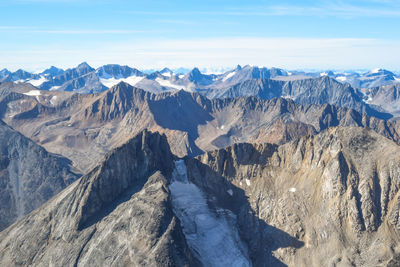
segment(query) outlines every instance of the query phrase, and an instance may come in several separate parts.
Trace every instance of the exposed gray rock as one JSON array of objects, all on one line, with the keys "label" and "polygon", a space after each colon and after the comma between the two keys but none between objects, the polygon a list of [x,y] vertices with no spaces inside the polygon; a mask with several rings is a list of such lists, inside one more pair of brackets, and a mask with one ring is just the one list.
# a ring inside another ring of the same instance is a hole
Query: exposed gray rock
[{"label": "exposed gray rock", "polygon": [[170,194],[167,185],[173,169],[173,157],[169,149],[165,136],[144,131],[126,144],[109,153],[101,164],[40,208],[0,233],[0,265],[5,266],[26,265],[43,266],[55,265],[70,266],[198,266],[198,261],[193,258],[186,244],[179,221],[172,212]]},{"label": "exposed gray rock", "polygon": [[187,167],[190,180],[208,194],[212,205],[230,209],[237,216],[240,234],[249,247],[250,256],[255,266],[387,266],[393,266],[398,263],[400,232],[399,215],[400,161],[398,157],[400,149],[396,144],[370,130],[352,127],[340,127],[328,129],[317,135],[301,138],[278,147],[267,144],[260,145],[238,144],[226,149],[207,153],[195,159],[187,159]]},{"label": "exposed gray rock", "polygon": [[381,110],[364,102],[363,93],[357,89],[352,88],[349,84],[343,84],[327,76],[318,78],[289,81],[281,81],[266,79],[257,79],[247,80],[241,83],[235,84],[234,86],[223,89],[212,89],[200,90],[199,92],[210,98],[230,98],[244,96],[254,96],[263,99],[270,99],[280,97],[289,98],[302,105],[309,104],[322,104],[326,103],[334,105],[353,109],[361,113],[365,113],[369,115],[384,119],[388,119],[393,116],[388,113],[381,112]]},{"label": "exposed gray rock", "polygon": [[0,121],[0,231],[33,210],[39,207],[78,178],[80,176],[73,169],[69,160],[60,156],[49,153],[46,150]]},{"label": "exposed gray rock", "polygon": [[7,84],[0,84],[0,115],[3,120],[14,128],[43,146],[51,152],[61,154],[70,159],[84,172],[97,165],[105,154],[112,149],[124,143],[136,134],[145,129],[166,134],[174,154],[180,156],[201,154],[202,152],[225,147],[238,142],[272,143],[281,144],[300,136],[313,134],[332,126],[353,126],[368,127],[387,137],[399,142],[399,122],[386,121],[364,115],[351,109],[335,107],[329,104],[315,105],[311,104],[299,105],[290,99],[278,98],[264,100],[253,97],[228,98],[211,100],[199,94],[182,91],[157,94],[153,94],[124,83],[121,83],[100,94],[88,95],[74,94],[66,92],[56,92],[40,91],[40,96],[28,96],[23,94],[32,90],[24,85],[14,85],[7,89]]}]

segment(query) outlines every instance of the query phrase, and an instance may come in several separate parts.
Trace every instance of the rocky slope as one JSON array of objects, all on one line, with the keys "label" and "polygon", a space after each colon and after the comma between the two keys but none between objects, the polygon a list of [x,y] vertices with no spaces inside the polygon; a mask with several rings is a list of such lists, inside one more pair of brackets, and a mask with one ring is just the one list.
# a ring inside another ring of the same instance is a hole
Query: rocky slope
[{"label": "rocky slope", "polygon": [[30,88],[19,87],[6,90],[7,86],[0,87],[1,118],[13,127],[54,153],[58,153],[70,159],[84,172],[97,165],[106,152],[122,144],[144,129],[165,133],[171,146],[173,153],[179,156],[190,155],[198,155],[202,152],[225,147],[238,142],[274,143],[281,144],[299,136],[315,133],[333,126],[353,126],[368,127],[398,142],[399,138],[399,127],[397,122],[386,121],[364,115],[350,109],[336,107],[330,104],[316,105],[309,104],[299,105],[290,99],[278,98],[264,100],[253,97],[218,99],[211,100],[199,94],[180,91],[171,93],[153,94],[124,83],[121,83],[100,94],[85,95],[62,92],[53,92],[34,90]]},{"label": "rocky slope", "polygon": [[358,127],[337,127],[328,129],[316,135],[308,135],[282,145],[240,143],[225,149],[209,152],[199,157],[176,160],[170,151],[165,136],[144,131],[124,145],[108,154],[101,164],[41,207],[0,233],[0,264],[5,266],[16,265],[119,266],[123,265],[136,266],[392,266],[398,266],[400,255],[400,224],[399,220],[400,198],[400,160],[397,156],[400,152],[400,146],[371,130]]},{"label": "rocky slope", "polygon": [[60,156],[49,153],[44,149],[19,133],[10,128],[4,122],[0,121],[0,231],[33,210],[39,207],[49,199],[69,185],[80,176],[74,171],[69,160]]},{"label": "rocky slope", "polygon": [[369,88],[363,89],[363,91],[368,98],[367,102],[371,105],[379,106],[383,110],[388,113],[392,114],[396,117],[400,117],[400,106],[399,102],[400,98],[400,84],[395,84],[393,85],[383,86],[379,87]]},{"label": "rocky slope", "polygon": [[230,98],[242,96],[255,96],[262,99],[269,99],[278,97],[289,98],[300,104],[322,104],[326,103],[342,107],[350,108],[363,113],[383,119],[390,119],[392,115],[384,112],[379,108],[375,106],[371,106],[365,102],[364,95],[360,90],[353,88],[348,84],[343,84],[327,76],[317,78],[289,81],[281,81],[266,79],[251,79],[227,88],[222,89],[204,90],[198,91],[210,98]]},{"label": "rocky slope", "polygon": [[165,136],[144,131],[124,145],[109,153],[101,164],[40,208],[0,233],[0,265],[5,266],[26,265],[43,266],[56,265],[71,266],[198,266],[198,261],[194,259],[186,243],[179,220],[175,216],[172,210],[170,195],[167,185],[174,167],[173,156],[170,151]]},{"label": "rocky slope", "polygon": [[228,209],[234,213],[237,218],[239,233],[249,249],[249,254],[254,266],[397,266],[400,252],[400,224],[399,219],[400,197],[400,161],[398,157],[400,149],[396,144],[370,130],[352,127],[340,127],[329,129],[317,135],[304,137],[280,146],[265,144],[260,145],[238,144],[225,149],[207,153],[195,159],[186,159],[189,180],[206,192],[212,206]]}]

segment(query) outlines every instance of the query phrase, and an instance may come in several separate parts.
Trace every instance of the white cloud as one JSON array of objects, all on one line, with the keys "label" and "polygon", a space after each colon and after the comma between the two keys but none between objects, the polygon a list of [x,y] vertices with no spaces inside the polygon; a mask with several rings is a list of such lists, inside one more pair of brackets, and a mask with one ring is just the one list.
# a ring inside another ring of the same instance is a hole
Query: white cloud
[{"label": "white cloud", "polygon": [[271,66],[293,69],[294,68],[373,68],[377,66],[383,66],[390,69],[400,69],[400,55],[398,51],[400,41],[368,39],[310,38],[245,38],[224,38],[181,40],[153,40],[124,42],[82,47],[45,47],[34,50],[22,51],[0,51],[0,63],[1,67],[36,69],[40,67],[44,68],[53,65],[64,67],[71,67],[83,61],[87,61],[94,66],[110,63],[126,64],[140,68],[160,68],[166,66],[173,67],[205,67],[234,66],[238,64],[245,64]]},{"label": "white cloud", "polygon": [[[198,15],[221,16],[288,16],[301,16],[324,17],[343,17],[347,18],[362,17],[400,17],[399,2],[397,1],[385,0],[370,0],[369,2],[377,4],[369,5],[345,3],[342,1],[315,1],[315,5],[302,5],[284,4],[241,7],[231,7],[224,10],[200,11],[186,11],[184,15]],[[158,16],[179,16],[182,14],[178,12],[146,11],[141,11],[135,10],[133,11],[125,11],[122,13]]]}]

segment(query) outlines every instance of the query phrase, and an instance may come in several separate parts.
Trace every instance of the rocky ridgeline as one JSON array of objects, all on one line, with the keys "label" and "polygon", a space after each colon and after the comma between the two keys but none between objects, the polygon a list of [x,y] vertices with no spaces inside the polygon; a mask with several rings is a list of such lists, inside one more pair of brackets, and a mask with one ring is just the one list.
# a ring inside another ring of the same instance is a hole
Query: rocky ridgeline
[{"label": "rocky ridgeline", "polygon": [[107,266],[114,265],[137,266],[196,266],[197,262],[192,256],[186,244],[179,221],[173,213],[167,184],[173,168],[173,157],[170,151],[165,137],[145,131],[141,133],[127,143],[108,154],[102,163],[43,206],[12,226],[0,233],[0,264],[4,266],[24,265],[47,266],[51,265],[74,266]]},{"label": "rocky ridgeline", "polygon": [[[253,266],[381,266],[396,266],[399,257],[400,161],[398,157],[400,149],[394,142],[370,130],[357,127],[339,127],[328,129],[316,135],[305,136],[282,145],[241,143],[194,158],[185,158],[185,164],[173,173],[175,156],[171,153],[165,136],[144,131],[124,145],[109,153],[101,164],[41,207],[0,233],[0,265],[47,265],[56,264],[81,266],[94,265],[99,266],[120,265],[195,266],[201,264],[202,259],[193,248],[197,246],[211,254],[206,245],[186,241],[195,229],[185,223],[200,222],[202,218],[189,218],[179,210],[183,223],[175,216],[170,187],[172,181],[177,181],[177,174],[187,170],[187,179],[180,188],[191,188],[198,195],[192,201],[200,201],[207,216],[217,228],[229,223],[240,237],[240,243]],[[203,226],[202,230],[208,237],[208,228]],[[203,236],[196,236],[196,240],[204,240]],[[180,202],[184,208],[196,212]],[[174,188],[176,197],[180,189]],[[218,240],[210,240],[210,245]],[[197,188],[186,183],[193,183]]]}]

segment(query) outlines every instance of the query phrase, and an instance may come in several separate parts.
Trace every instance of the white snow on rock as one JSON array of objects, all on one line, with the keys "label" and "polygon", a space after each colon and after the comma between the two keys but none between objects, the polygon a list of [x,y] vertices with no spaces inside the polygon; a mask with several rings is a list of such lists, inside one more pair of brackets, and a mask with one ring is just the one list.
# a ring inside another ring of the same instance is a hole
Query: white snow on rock
[{"label": "white snow on rock", "polygon": [[293,193],[296,192],[296,188],[292,187],[288,190]]},{"label": "white snow on rock", "polygon": [[55,95],[50,98],[50,102],[52,105],[56,105],[57,101],[57,96]]},{"label": "white snow on rock", "polygon": [[347,80],[347,77],[343,76],[338,76],[340,77],[336,77],[336,80],[343,82]]},{"label": "white snow on rock", "polygon": [[113,78],[115,77],[104,78],[105,76],[102,78],[100,78],[100,82],[105,86],[109,88],[121,82],[125,82],[131,85],[132,86],[134,86],[144,78],[145,77],[137,76],[132,76],[125,78]]},{"label": "white snow on rock", "polygon": [[229,210],[220,209],[213,211],[208,207],[206,198],[202,191],[195,185],[188,181],[186,166],[183,160],[179,160],[175,162],[175,168],[172,175],[172,182],[169,187],[171,192],[174,212],[181,221],[185,237],[191,250],[204,266],[239,266],[251,266],[248,255],[247,249],[240,239],[236,225],[236,217]]},{"label": "white snow on rock", "polygon": [[378,73],[382,71],[382,69],[381,68],[377,68],[372,70],[371,69],[370,73]]},{"label": "white snow on rock", "polygon": [[53,91],[57,90],[62,86],[52,86],[49,90],[49,91]]},{"label": "white snow on rock", "polygon": [[232,72],[226,75],[222,80],[222,81],[226,81],[227,80],[236,74],[235,70],[234,72]]},{"label": "white snow on rock", "polygon": [[25,95],[32,96],[40,96],[41,94],[40,90],[32,90],[26,93],[22,93]]},{"label": "white snow on rock", "polygon": [[167,77],[171,77],[172,76],[170,72],[166,72],[164,73],[160,73],[164,76]]},{"label": "white snow on rock", "polygon": [[48,79],[47,79],[43,76],[42,76],[38,79],[31,79],[26,81],[26,82],[31,84],[36,87],[37,87],[43,84],[43,83],[48,81]]},{"label": "white snow on rock", "polygon": [[178,90],[182,89],[186,90],[186,87],[182,85],[177,85],[172,83],[168,80],[165,80],[161,78],[156,78],[155,81],[159,83],[161,86],[173,88],[178,89],[180,89]]},{"label": "white snow on rock", "polygon": [[232,189],[228,189],[227,192],[228,194],[232,196],[233,194],[233,193]]},{"label": "white snow on rock", "polygon": [[251,183],[249,179],[248,179],[245,180],[248,187],[249,185],[250,187]]}]

